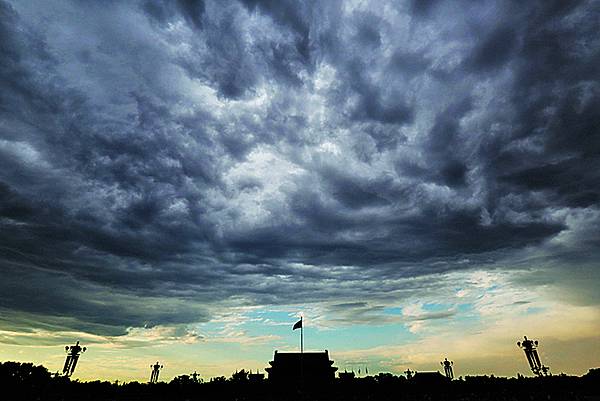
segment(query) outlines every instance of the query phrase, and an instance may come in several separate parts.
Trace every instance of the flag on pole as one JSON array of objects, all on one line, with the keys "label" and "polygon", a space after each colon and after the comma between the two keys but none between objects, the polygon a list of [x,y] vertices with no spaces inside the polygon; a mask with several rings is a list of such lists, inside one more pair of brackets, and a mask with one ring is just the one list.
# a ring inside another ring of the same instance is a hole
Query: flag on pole
[{"label": "flag on pole", "polygon": [[302,327],[302,317],[300,320],[293,325],[293,329],[291,330],[295,330],[299,328],[301,329]]}]

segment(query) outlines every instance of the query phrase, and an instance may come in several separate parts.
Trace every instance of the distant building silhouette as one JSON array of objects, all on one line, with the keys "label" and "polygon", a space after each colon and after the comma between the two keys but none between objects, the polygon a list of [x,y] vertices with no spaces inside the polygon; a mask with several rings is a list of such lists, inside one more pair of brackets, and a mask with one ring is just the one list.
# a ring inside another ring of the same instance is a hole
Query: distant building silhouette
[{"label": "distant building silhouette", "polygon": [[434,386],[448,383],[450,380],[449,378],[443,375],[438,371],[433,371],[431,372],[413,372],[414,374],[412,376],[411,381],[416,384],[420,386]]},{"label": "distant building silhouette", "polygon": [[258,371],[255,373],[254,374],[251,370],[248,376],[248,380],[251,382],[259,382],[263,381],[265,376],[263,373],[259,373]]},{"label": "distant building silhouette", "polygon": [[321,385],[331,383],[335,378],[335,373],[338,368],[332,366],[334,362],[329,359],[329,355],[327,349],[323,352],[306,352],[302,353],[292,352],[281,352],[275,351],[273,361],[268,362],[271,366],[266,368],[268,375],[269,381],[276,384],[290,384]]},{"label": "distant building silhouette", "polygon": [[355,373],[351,371],[352,372],[347,372],[346,370],[343,372],[338,372],[338,378],[344,381],[352,381],[355,377]]}]

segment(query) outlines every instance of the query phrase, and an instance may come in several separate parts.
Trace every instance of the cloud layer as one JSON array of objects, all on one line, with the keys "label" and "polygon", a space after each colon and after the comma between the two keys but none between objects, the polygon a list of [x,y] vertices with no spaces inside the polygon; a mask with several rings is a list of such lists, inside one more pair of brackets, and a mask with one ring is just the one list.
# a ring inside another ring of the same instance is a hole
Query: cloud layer
[{"label": "cloud layer", "polygon": [[565,292],[568,303],[598,304],[593,288],[598,285],[600,172],[600,46],[597,31],[600,9],[596,1],[504,1],[312,2],[251,0],[222,2],[181,0],[96,3],[73,1],[34,4],[0,3],[0,309],[15,318],[0,320],[3,329],[23,330],[23,315],[29,328],[73,329],[101,335],[121,335],[135,328],[186,324],[210,320],[216,311],[230,306],[324,303],[340,320],[360,318],[371,304],[383,304],[442,290],[447,273],[486,268],[513,271],[535,268],[539,275],[515,275],[515,286],[533,287],[550,283]]}]

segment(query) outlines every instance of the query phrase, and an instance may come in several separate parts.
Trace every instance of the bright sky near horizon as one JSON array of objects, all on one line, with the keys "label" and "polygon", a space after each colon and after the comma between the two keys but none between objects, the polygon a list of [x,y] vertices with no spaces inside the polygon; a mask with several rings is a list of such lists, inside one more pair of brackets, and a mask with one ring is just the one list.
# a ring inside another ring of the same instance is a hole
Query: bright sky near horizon
[{"label": "bright sky near horizon", "polygon": [[205,378],[230,374],[239,369],[264,370],[276,350],[298,350],[299,334],[291,326],[304,315],[306,350],[328,350],[337,368],[371,373],[437,370],[445,357],[454,361],[456,376],[475,374],[513,375],[530,373],[524,355],[515,343],[525,335],[539,340],[542,360],[555,373],[582,374],[600,365],[600,40],[597,31],[599,1],[422,0],[299,1],[250,0],[0,1],[0,360],[33,361],[55,371],[62,369],[65,347],[78,340],[87,347],[74,376],[81,379],[148,380],[151,363],[163,363],[162,380],[197,371]]}]

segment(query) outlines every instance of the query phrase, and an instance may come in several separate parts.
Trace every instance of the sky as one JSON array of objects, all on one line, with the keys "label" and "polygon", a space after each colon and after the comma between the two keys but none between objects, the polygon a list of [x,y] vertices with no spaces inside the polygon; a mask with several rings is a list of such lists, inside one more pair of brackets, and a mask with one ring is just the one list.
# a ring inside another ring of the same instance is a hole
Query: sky
[{"label": "sky", "polygon": [[265,369],[275,350],[298,351],[300,334],[291,327],[303,315],[306,350],[328,350],[338,368],[372,373],[437,370],[445,357],[454,361],[455,375],[531,373],[516,343],[524,335],[539,340],[541,360],[555,373],[582,374],[600,365],[600,227],[600,2],[551,0],[353,1],[244,0],[104,1],[78,0],[0,1],[0,360],[33,361],[56,371],[62,368],[65,346],[79,340],[87,347],[74,376],[83,380],[148,380],[151,363],[163,363],[162,379],[197,371],[205,378],[230,374],[237,369]]}]

